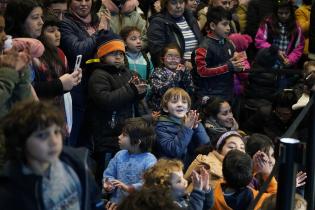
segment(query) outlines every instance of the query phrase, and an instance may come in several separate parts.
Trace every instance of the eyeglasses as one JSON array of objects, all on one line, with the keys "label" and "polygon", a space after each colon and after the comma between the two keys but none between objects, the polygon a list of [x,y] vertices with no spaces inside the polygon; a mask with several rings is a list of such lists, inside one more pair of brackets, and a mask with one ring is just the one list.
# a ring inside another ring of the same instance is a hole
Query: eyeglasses
[{"label": "eyeglasses", "polygon": [[182,60],[180,56],[172,55],[167,55],[163,57],[165,58],[164,59],[169,62],[170,61],[180,62]]}]

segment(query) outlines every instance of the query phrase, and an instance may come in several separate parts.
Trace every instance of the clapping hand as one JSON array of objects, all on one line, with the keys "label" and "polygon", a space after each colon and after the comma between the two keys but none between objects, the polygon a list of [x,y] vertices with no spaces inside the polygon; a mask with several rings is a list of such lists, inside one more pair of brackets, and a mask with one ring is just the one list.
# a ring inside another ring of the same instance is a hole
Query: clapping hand
[{"label": "clapping hand", "polygon": [[196,110],[190,110],[186,115],[184,121],[184,125],[187,127],[192,129],[193,128],[197,128],[198,126],[199,121],[200,123],[199,116],[199,112],[198,114]]}]

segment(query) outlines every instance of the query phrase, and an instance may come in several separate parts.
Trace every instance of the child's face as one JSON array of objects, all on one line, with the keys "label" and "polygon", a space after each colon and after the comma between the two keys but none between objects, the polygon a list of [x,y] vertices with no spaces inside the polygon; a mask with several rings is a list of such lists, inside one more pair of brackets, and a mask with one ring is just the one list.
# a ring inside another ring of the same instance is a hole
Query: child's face
[{"label": "child's face", "polygon": [[213,33],[219,38],[227,38],[230,32],[230,21],[225,19],[222,20],[216,24],[213,22],[210,23],[210,28]]},{"label": "child's face", "polygon": [[130,32],[126,40],[127,49],[132,52],[140,52],[142,48],[142,42],[141,33],[137,31],[134,31]]},{"label": "child's face", "polygon": [[181,171],[173,171],[171,177],[171,189],[173,194],[175,198],[177,198],[181,197],[185,195],[185,190],[187,186],[187,181],[183,176],[183,172]]},{"label": "child's face", "polygon": [[24,29],[26,34],[29,35],[30,38],[38,38],[42,32],[43,22],[42,15],[43,17],[43,12],[41,7],[37,7],[33,9],[26,19],[24,23]]},{"label": "child's face", "polygon": [[220,111],[217,115],[217,119],[219,124],[227,128],[229,128],[233,127],[234,123],[234,119],[232,111],[230,106],[228,102],[223,102],[220,107]]},{"label": "child's face", "polygon": [[245,146],[243,140],[239,137],[236,136],[232,136],[228,138],[225,143],[220,153],[223,157],[224,156],[231,150],[232,150],[236,149],[245,153]]},{"label": "child's face", "polygon": [[217,7],[220,6],[226,10],[229,11],[231,8],[231,0],[214,0],[212,4],[213,7]]},{"label": "child's face", "polygon": [[163,108],[164,111],[168,113],[169,113],[169,115],[176,117],[181,119],[181,118],[185,117],[186,113],[189,111],[188,102],[188,101],[183,99],[181,95],[177,96],[173,95],[169,101],[168,101],[167,105],[167,109],[165,108]]},{"label": "child's face", "polygon": [[125,133],[121,133],[121,134],[118,138],[118,142],[120,149],[125,150],[127,150],[132,152],[139,146],[135,145],[131,145],[130,138],[130,136],[129,135]]},{"label": "child's face", "polygon": [[118,68],[122,66],[123,64],[124,66],[124,53],[121,51],[114,51],[108,54],[104,57],[104,61],[106,64],[116,66]]},{"label": "child's face", "polygon": [[28,164],[32,166],[38,166],[40,167],[48,165],[52,163],[58,159],[60,154],[62,150],[62,135],[61,128],[54,124],[44,129],[33,132],[30,136],[26,141],[25,150],[26,159]]},{"label": "child's face", "polygon": [[3,49],[4,43],[4,42],[6,39],[6,34],[4,30],[5,28],[5,20],[3,16],[0,16],[0,49]]},{"label": "child's face", "polygon": [[163,59],[164,66],[170,70],[176,70],[177,68],[180,63],[181,59],[180,54],[177,49],[171,49],[167,50],[167,51],[162,59]]},{"label": "child's face", "polygon": [[43,32],[44,36],[46,37],[50,44],[56,47],[58,47],[60,45],[60,41],[61,35],[59,29],[59,27],[55,26],[49,26],[45,28]]},{"label": "child's face", "polygon": [[289,20],[291,13],[289,8],[279,8],[277,12],[277,16],[278,16],[280,22],[285,23]]}]

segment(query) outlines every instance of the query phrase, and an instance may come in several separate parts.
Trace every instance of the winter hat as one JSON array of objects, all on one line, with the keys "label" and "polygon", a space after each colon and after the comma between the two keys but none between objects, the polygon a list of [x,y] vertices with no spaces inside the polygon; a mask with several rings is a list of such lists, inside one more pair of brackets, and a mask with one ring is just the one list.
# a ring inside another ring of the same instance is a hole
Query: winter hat
[{"label": "winter hat", "polygon": [[216,150],[220,150],[218,149],[223,147],[221,147],[224,143],[225,145],[226,139],[227,139],[232,136],[236,136],[241,138],[243,140],[242,136],[236,131],[228,131],[221,135],[217,142],[216,146]]},{"label": "winter hat", "polygon": [[39,40],[31,38],[14,38],[13,41],[13,46],[14,46],[18,49],[23,49],[29,47],[29,52],[31,57],[33,58],[37,58],[41,57],[44,52],[45,49],[44,46]]},{"label": "winter hat", "polygon": [[253,42],[252,38],[248,35],[246,34],[234,33],[230,35],[229,36],[228,38],[232,41],[235,46],[237,52],[245,51],[248,48],[249,44]]},{"label": "winter hat", "polygon": [[266,68],[270,68],[273,66],[274,66],[278,59],[278,49],[276,46],[272,45],[268,48],[264,48],[259,50],[255,58],[255,63],[261,66],[262,67]]},{"label": "winter hat", "polygon": [[125,53],[125,45],[123,41],[120,36],[110,31],[105,31],[96,39],[97,51],[97,57],[100,58],[112,52],[117,51],[121,51]]}]

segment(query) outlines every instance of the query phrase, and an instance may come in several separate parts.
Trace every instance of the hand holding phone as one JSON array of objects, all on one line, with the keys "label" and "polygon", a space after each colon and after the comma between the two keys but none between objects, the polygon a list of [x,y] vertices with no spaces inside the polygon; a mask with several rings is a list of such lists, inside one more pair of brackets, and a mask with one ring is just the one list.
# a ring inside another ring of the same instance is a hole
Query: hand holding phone
[{"label": "hand holding phone", "polygon": [[80,68],[82,57],[82,55],[77,55],[75,64],[74,71],[78,70]]}]

